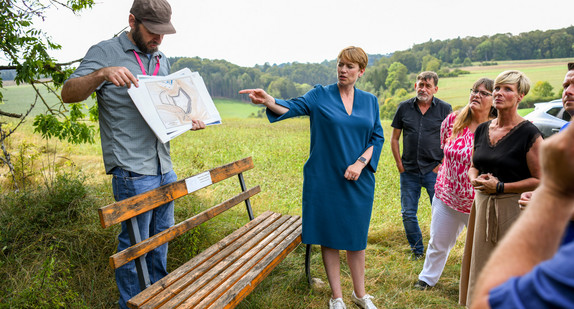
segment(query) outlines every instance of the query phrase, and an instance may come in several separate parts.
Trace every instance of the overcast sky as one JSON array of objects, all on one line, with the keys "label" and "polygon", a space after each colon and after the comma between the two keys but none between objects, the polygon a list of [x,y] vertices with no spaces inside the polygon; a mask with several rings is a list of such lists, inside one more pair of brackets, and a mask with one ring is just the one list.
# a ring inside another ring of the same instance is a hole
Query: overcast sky
[{"label": "overcast sky", "polygon": [[[212,59],[223,59],[242,66],[252,66],[256,64],[294,62],[317,62],[334,59],[341,49],[350,45],[361,46],[368,54],[386,54],[432,40],[444,40],[458,37],[490,35],[501,33],[519,34],[523,32],[564,28],[574,24],[574,3],[570,0],[498,0],[466,1],[462,0],[406,1],[361,0],[353,1],[329,0],[290,0],[286,1],[264,0],[170,0],[173,12],[172,21],[177,31],[176,35],[166,35],[160,49],[168,56],[198,57]],[[97,4],[90,10],[85,10],[77,17],[63,9],[51,10],[41,26],[63,49],[52,54],[61,62],[65,62],[83,57],[88,48],[99,41],[110,38],[127,26],[131,0],[97,0]]]}]

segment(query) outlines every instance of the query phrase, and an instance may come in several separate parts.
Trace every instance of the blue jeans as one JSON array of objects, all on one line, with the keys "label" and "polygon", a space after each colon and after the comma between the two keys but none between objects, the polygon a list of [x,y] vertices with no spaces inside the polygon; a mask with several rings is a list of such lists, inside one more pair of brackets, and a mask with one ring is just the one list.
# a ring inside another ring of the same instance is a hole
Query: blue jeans
[{"label": "blue jeans", "polygon": [[429,195],[429,200],[432,206],[432,200],[434,196],[434,187],[436,180],[437,174],[431,171],[430,173],[424,174],[408,172],[404,172],[400,174],[401,204],[401,210],[403,223],[408,241],[411,247],[411,251],[415,254],[424,254],[424,248],[422,234],[418,222],[417,214],[419,201],[421,193],[421,188],[424,187]]},{"label": "blue jeans", "polygon": [[[112,182],[114,197],[116,202],[176,181],[177,177],[174,170],[162,175],[143,175],[127,171],[117,167],[112,170],[113,177]],[[154,235],[170,227],[174,224],[174,203],[170,202],[137,216],[139,230],[142,240]],[[116,281],[120,295],[119,304],[120,308],[127,308],[126,302],[141,291],[136,271],[135,262],[132,261],[116,269],[115,273]],[[165,244],[146,254],[146,260],[151,282],[152,284],[167,275],[167,256],[168,244]],[[126,223],[122,222],[119,237],[118,252],[123,250],[131,246]]]}]

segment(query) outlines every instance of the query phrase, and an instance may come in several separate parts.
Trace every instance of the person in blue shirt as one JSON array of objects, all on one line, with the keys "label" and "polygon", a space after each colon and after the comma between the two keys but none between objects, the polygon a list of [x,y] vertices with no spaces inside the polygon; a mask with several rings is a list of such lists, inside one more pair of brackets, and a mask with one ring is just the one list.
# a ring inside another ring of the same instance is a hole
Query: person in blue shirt
[{"label": "person in blue shirt", "polygon": [[[574,62],[570,62],[568,65],[568,71],[565,77],[563,84],[563,89],[564,89],[562,97],[563,102],[563,106],[566,112],[572,117],[574,117]],[[561,129],[561,131],[568,127],[570,122],[567,122]]]},{"label": "person in blue shirt", "polygon": [[471,308],[574,308],[574,242],[560,246],[565,229],[574,213],[574,159],[574,126],[570,125],[565,131],[546,140],[541,145],[540,154],[542,173],[540,186],[534,191],[529,205],[490,257],[478,280]]},{"label": "person in blue shirt", "polygon": [[367,54],[360,48],[351,46],[342,50],[337,57],[337,83],[325,86],[318,85],[301,97],[289,100],[275,99],[261,89],[246,89],[239,92],[247,94],[253,103],[265,105],[268,119],[272,122],[298,116],[309,116],[310,124],[310,153],[303,170],[304,176],[302,200],[302,243],[320,245],[324,264],[332,294],[329,304],[330,308],[346,308],[342,298],[339,250],[345,250],[354,288],[351,298],[361,308],[375,308],[370,295],[366,294],[364,282],[365,262],[365,252],[374,196],[376,171],[384,140],[379,114],[379,106],[377,98],[369,93],[355,88],[356,81],[364,74],[368,61]]},{"label": "person in blue shirt", "polygon": [[[565,76],[563,84],[563,92],[562,96],[563,106],[566,112],[572,117],[574,117],[574,62],[570,62],[568,65],[568,71]],[[566,244],[574,240],[574,221],[570,221],[563,238],[562,244]],[[532,191],[522,193],[519,203],[522,209],[523,209],[528,205],[532,195]],[[571,122],[567,122],[561,129],[560,132],[564,131],[568,126]]]}]

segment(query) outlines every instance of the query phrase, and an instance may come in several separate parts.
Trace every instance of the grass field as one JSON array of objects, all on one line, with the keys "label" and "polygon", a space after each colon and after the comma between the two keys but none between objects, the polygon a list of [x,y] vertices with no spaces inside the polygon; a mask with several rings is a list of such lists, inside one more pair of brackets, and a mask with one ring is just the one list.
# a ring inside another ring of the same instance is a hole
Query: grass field
[{"label": "grass field", "polygon": [[[32,104],[36,103],[36,107],[32,110],[31,115],[34,116],[41,113],[44,113],[47,109],[44,103],[37,99],[35,92],[31,85],[21,85],[19,86],[6,86],[0,90],[3,94],[4,104],[0,105],[0,109],[6,112],[13,113],[19,113],[17,114],[25,113],[27,108]],[[49,94],[45,87],[40,85],[36,87],[40,89],[42,95],[46,98],[48,106],[52,106],[58,102],[54,95]],[[93,104],[93,102],[89,102],[89,104]]]},{"label": "grass field", "polygon": [[[21,85],[19,86],[7,86],[0,90],[4,96],[4,104],[0,105],[0,109],[5,112],[14,113],[25,113],[27,108],[36,101],[36,105],[31,114],[33,116],[43,113],[47,110],[46,104],[36,98],[35,92],[31,85]],[[222,118],[245,118],[256,112],[260,108],[250,103],[235,101],[236,100],[220,99],[215,98],[214,101]],[[55,96],[48,94],[47,90],[42,86],[38,86],[41,90],[42,95],[47,99],[47,105],[52,106],[58,102]],[[91,106],[96,101],[90,97],[84,104]]]},{"label": "grass field", "polygon": [[[454,78],[440,78],[439,83],[439,90],[436,96],[450,103],[455,109],[468,103],[469,90],[474,82],[480,78],[485,77],[494,79],[498,74],[505,70],[519,70],[525,73],[531,80],[533,85],[539,81],[548,81],[554,88],[554,93],[559,97],[561,93],[561,87],[566,70],[566,63],[573,59],[551,59],[547,60],[503,61],[494,66],[480,66],[464,67],[460,69],[472,72],[468,74],[464,74]],[[24,113],[31,103],[37,100],[31,85],[21,85],[19,86],[7,86],[0,90],[4,95],[4,104],[0,106],[3,111],[13,113]],[[214,99],[222,118],[240,118],[247,117],[257,111],[258,107],[250,104],[236,108],[235,104],[241,102],[225,99]],[[36,108],[32,111],[32,115],[43,113],[47,109],[42,102],[38,101]],[[53,95],[47,95],[47,104],[51,106],[57,102]],[[85,104],[90,105],[95,102],[90,98]],[[42,86],[38,86],[42,89],[42,94],[48,94]]]},{"label": "grass field", "polygon": [[[268,210],[291,214],[301,214],[302,169],[308,154],[309,142],[308,119],[294,119],[271,125],[265,119],[225,119],[223,124],[200,131],[187,133],[175,139],[172,144],[174,168],[180,178],[248,156],[253,157],[256,168],[245,175],[248,187],[260,184],[263,191],[251,201],[256,215]],[[399,179],[388,142],[384,145],[378,173],[373,213],[368,241],[366,278],[367,290],[376,297],[376,303],[382,308],[456,308],[459,268],[463,245],[460,241],[451,255],[440,283],[432,290],[424,292],[411,289],[423,262],[409,260],[409,247],[403,232],[400,209]],[[113,201],[109,177],[104,175],[99,144],[76,146],[55,142],[43,143],[37,137],[22,137],[29,143],[45,148],[56,148],[59,156],[68,162],[66,170],[82,170],[82,174],[89,175],[90,199],[97,201],[85,214],[81,226],[60,227],[74,232],[50,237],[39,235],[40,240],[55,238],[70,247],[64,250],[71,256],[81,255],[77,250],[98,252],[92,261],[81,266],[71,266],[74,276],[70,285],[78,289],[80,295],[88,307],[113,308],[116,296],[113,273],[108,267],[107,257],[114,252],[115,229],[103,231],[99,225],[96,209]],[[304,246],[292,253],[238,308],[325,308],[330,292],[328,286],[308,288],[304,272]],[[40,270],[41,260],[29,265],[31,260],[44,258],[30,252],[14,257],[14,265],[4,264],[3,269],[14,272],[0,275],[12,288],[25,288],[34,280],[33,273]],[[215,185],[206,192],[176,201],[176,223],[179,214],[202,210],[221,201],[223,194],[237,189],[236,183],[230,182]],[[241,206],[201,229],[198,246],[203,249],[248,220]],[[170,243],[170,270],[181,262],[183,252],[189,247],[186,238]],[[426,243],[430,221],[430,204],[423,192],[419,216]],[[312,259],[312,275],[327,283],[318,248],[314,247]],[[352,287],[348,267],[342,266],[343,289],[348,303]],[[383,122],[387,142],[391,131],[389,120]],[[36,168],[40,169],[42,165],[36,161]],[[24,263],[25,274],[20,267]],[[44,231],[49,235],[56,232]],[[66,263],[63,255],[61,263]]]},{"label": "grass field", "polygon": [[214,99],[214,101],[222,119],[245,118],[249,117],[253,114],[257,114],[257,111],[262,108],[250,103],[243,102],[239,102],[234,100],[222,99]]},{"label": "grass field", "polygon": [[495,66],[482,66],[464,67],[460,69],[472,72],[469,74],[464,74],[454,78],[443,78],[439,80],[439,89],[436,96],[450,103],[455,109],[459,106],[463,106],[468,102],[469,90],[475,81],[483,77],[494,79],[500,73],[506,70],[518,70],[524,72],[532,82],[532,86],[539,81],[548,81],[554,88],[554,92],[558,98],[561,94],[563,78],[567,70],[566,63],[573,59],[552,59],[550,60],[505,61],[498,62],[499,64]]},{"label": "grass field", "polygon": [[[114,253],[116,229],[104,230],[99,226],[97,208],[112,202],[110,179],[104,172],[99,139],[93,145],[72,145],[57,141],[45,141],[33,133],[28,123],[7,144],[16,163],[36,179],[30,186],[42,186],[50,167],[56,165],[63,171],[86,174],[89,191],[85,199],[91,201],[88,210],[80,214],[81,218],[68,226],[60,226],[35,236],[35,243],[22,244],[22,250],[14,253],[2,248],[0,256],[0,308],[14,294],[33,286],[37,274],[42,272],[42,261],[56,250],[56,264],[72,271],[67,282],[86,308],[114,308],[117,294],[113,272],[108,266],[108,256]],[[251,200],[256,215],[268,210],[291,214],[301,214],[302,169],[309,152],[309,121],[305,118],[293,119],[270,125],[266,119],[247,118],[259,108],[250,104],[224,100],[215,100],[223,120],[222,124],[199,131],[186,133],[172,141],[171,146],[175,172],[182,178],[251,155],[256,167],[245,175],[248,188],[260,184],[263,191]],[[460,237],[448,260],[440,282],[431,290],[419,291],[412,288],[424,261],[409,261],[409,250],[402,224],[400,210],[399,176],[389,146],[391,128],[390,121],[382,121],[386,140],[376,176],[376,190],[367,248],[366,287],[380,308],[458,308],[458,284],[465,232]],[[282,262],[258,288],[240,304],[238,308],[325,308],[330,295],[329,286],[307,287],[304,271],[304,247],[300,246]],[[465,68],[473,74],[441,79],[437,96],[457,105],[456,100],[464,104],[468,98],[468,90],[474,81],[483,76],[494,77],[503,70],[512,67],[552,83],[556,87],[562,80],[565,69],[564,61],[548,61],[547,65],[536,62],[505,63],[498,66]],[[190,247],[205,248],[248,220],[241,206],[200,229],[198,233],[170,244],[169,270],[173,269],[194,254]],[[226,182],[212,186],[209,190],[176,201],[176,220],[220,202],[222,197],[237,189],[236,183]],[[7,103],[0,107],[4,111],[21,112],[23,104],[17,103],[31,90],[22,86],[4,89]],[[426,246],[429,238],[430,204],[427,195],[422,193],[419,210],[419,219]],[[314,247],[312,259],[312,276],[327,282],[318,248]],[[349,270],[343,262],[342,279],[344,296],[349,308],[353,308],[350,299],[352,288]],[[1,169],[0,183],[4,193],[8,192],[6,171]],[[63,247],[53,249],[54,242]],[[556,75],[556,79],[545,78]],[[21,221],[28,217],[21,215]],[[89,255],[88,259],[79,257]]]}]

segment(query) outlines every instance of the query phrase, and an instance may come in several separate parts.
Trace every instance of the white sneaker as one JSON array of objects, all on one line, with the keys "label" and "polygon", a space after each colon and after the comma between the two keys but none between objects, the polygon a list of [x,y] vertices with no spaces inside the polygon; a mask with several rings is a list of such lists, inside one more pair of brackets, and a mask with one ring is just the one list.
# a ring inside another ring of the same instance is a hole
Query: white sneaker
[{"label": "white sneaker", "polygon": [[377,307],[373,304],[374,303],[370,300],[375,298],[368,294],[365,294],[362,298],[358,298],[355,294],[354,290],[352,294],[352,299],[355,304],[364,309],[377,309]]},{"label": "white sneaker", "polygon": [[331,298],[329,302],[329,308],[332,309],[346,309],[346,307],[344,303],[342,298],[337,298],[335,299]]}]

